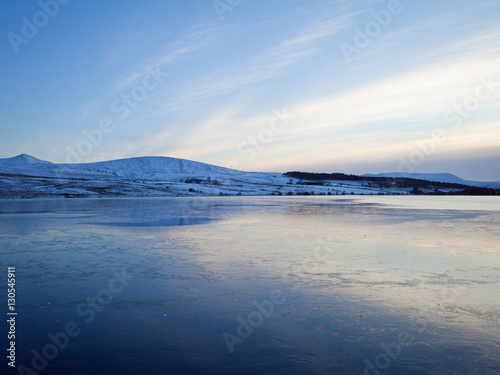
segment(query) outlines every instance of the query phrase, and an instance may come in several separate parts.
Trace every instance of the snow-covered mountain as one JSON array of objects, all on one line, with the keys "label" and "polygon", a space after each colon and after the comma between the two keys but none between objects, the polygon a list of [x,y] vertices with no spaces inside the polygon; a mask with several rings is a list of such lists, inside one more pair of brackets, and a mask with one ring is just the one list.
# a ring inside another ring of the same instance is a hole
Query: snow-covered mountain
[{"label": "snow-covered mountain", "polygon": [[[310,181],[287,177],[280,173],[258,172],[245,172],[193,161],[168,157],[140,157],[92,163],[68,164],[59,164],[41,160],[25,154],[10,158],[0,159],[0,198],[65,197],[177,196],[236,195],[300,195],[381,194],[408,194],[412,189],[411,185],[390,184],[364,180],[342,180]],[[377,177],[402,177],[466,184],[470,183],[450,174],[382,174]],[[442,191],[460,191],[461,187],[448,187],[443,190],[440,185]],[[434,191],[434,186],[428,186],[428,192]],[[474,186],[483,186],[474,182]]]},{"label": "snow-covered mountain", "polygon": [[188,160],[168,157],[139,157],[91,163],[67,164],[58,164],[41,160],[25,154],[10,158],[0,159],[0,197],[95,196],[157,196],[243,194],[248,195],[266,195],[280,192],[276,189],[285,185],[288,180],[279,173],[246,172]]},{"label": "snow-covered mountain", "polygon": [[430,181],[437,182],[442,182],[453,183],[472,186],[485,187],[500,188],[500,182],[486,182],[470,181],[462,179],[452,174],[448,173],[410,173],[390,172],[392,173],[369,174],[365,174],[361,177],[397,177],[417,179]]},{"label": "snow-covered mountain", "polygon": [[28,166],[44,166],[53,165],[50,162],[41,160],[26,154],[22,154],[11,158],[0,158],[0,166],[10,167],[17,168],[25,168]]},{"label": "snow-covered mountain", "polygon": [[46,161],[41,160],[26,154],[22,154],[12,158],[0,159],[0,173],[4,172],[15,172],[19,174],[30,174],[43,172],[51,174],[109,175],[113,176],[143,178],[153,178],[177,175],[199,175],[222,174],[237,174],[242,172],[226,168],[183,159],[167,157],[140,157],[123,159],[91,163],[69,164],[56,164]]}]

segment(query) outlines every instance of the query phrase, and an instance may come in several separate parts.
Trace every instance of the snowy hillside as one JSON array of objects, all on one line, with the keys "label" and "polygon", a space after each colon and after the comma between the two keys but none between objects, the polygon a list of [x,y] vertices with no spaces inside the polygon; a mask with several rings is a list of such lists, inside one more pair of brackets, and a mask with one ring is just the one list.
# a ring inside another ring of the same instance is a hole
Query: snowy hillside
[{"label": "snowy hillside", "polygon": [[[407,194],[412,190],[410,186],[394,183],[361,180],[339,180],[311,181],[288,177],[278,173],[245,172],[187,160],[168,157],[140,157],[92,163],[70,164],[57,164],[35,158],[25,154],[10,158],[0,159],[0,198],[72,197],[125,197],[148,196],[194,196],[227,195],[334,195],[357,194]],[[411,178],[424,178],[447,182],[464,181],[453,175],[443,174],[438,177],[434,175],[412,175]],[[429,186],[422,192],[432,192],[436,189],[446,192],[460,191],[460,187],[449,187]]]},{"label": "snowy hillside", "polygon": [[52,163],[38,159],[26,154],[22,154],[11,158],[7,158],[1,159],[0,157],[0,166],[4,167],[21,168],[34,168],[48,166],[52,165]]},{"label": "snowy hillside", "polygon": [[22,154],[12,158],[0,159],[0,173],[11,172],[15,172],[19,174],[51,174],[108,175],[125,177],[148,178],[164,176],[192,174],[192,175],[213,174],[235,174],[242,172],[220,167],[188,160],[166,157],[142,157],[123,159],[93,163],[71,164],[56,164],[41,160],[25,154]]},{"label": "snowy hillside", "polygon": [[198,162],[181,159],[166,157],[139,157],[135,158],[117,160],[86,164],[66,165],[65,168],[93,171],[100,173],[112,174],[122,176],[144,178],[175,175],[199,175],[222,174],[237,174],[242,172],[234,170]]}]

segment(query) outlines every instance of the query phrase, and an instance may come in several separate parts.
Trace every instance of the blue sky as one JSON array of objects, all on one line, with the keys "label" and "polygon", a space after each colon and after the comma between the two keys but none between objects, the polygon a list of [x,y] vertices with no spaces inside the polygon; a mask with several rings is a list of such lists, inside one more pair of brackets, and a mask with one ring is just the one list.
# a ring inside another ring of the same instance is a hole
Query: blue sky
[{"label": "blue sky", "polygon": [[282,172],[296,170],[355,173],[402,172],[450,172],[467,179],[500,180],[500,50],[500,1],[426,1],[264,0],[117,1],[42,0],[38,1],[3,1],[0,6],[0,112],[0,158],[24,153],[55,162],[96,161],[137,156],[172,156],[245,170]]}]

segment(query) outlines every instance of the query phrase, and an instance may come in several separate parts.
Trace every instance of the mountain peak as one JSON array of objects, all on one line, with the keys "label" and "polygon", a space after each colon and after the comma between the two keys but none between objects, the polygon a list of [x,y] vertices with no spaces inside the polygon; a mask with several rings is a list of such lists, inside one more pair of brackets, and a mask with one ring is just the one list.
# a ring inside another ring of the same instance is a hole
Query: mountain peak
[{"label": "mountain peak", "polygon": [[0,160],[4,165],[14,165],[33,164],[51,164],[50,162],[44,161],[27,154],[23,153],[14,157],[1,159]]}]

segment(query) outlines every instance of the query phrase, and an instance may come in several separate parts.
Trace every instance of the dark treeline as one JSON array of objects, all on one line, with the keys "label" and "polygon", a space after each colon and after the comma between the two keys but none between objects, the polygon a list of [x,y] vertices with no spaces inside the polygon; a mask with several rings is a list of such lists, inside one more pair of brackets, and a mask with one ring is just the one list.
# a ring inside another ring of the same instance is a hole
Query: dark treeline
[{"label": "dark treeline", "polygon": [[469,187],[459,192],[450,192],[447,194],[452,195],[500,195],[500,189],[487,188],[483,187]]},{"label": "dark treeline", "polygon": [[317,173],[292,171],[282,174],[287,177],[316,182],[316,183],[324,181],[364,181],[371,182],[381,187],[391,187],[391,186],[403,188],[415,188],[420,189],[424,188],[431,189],[435,188],[458,189],[469,189],[470,186],[461,184],[442,182],[435,182],[424,180],[400,177],[366,177],[355,175],[351,175],[340,173]]}]

